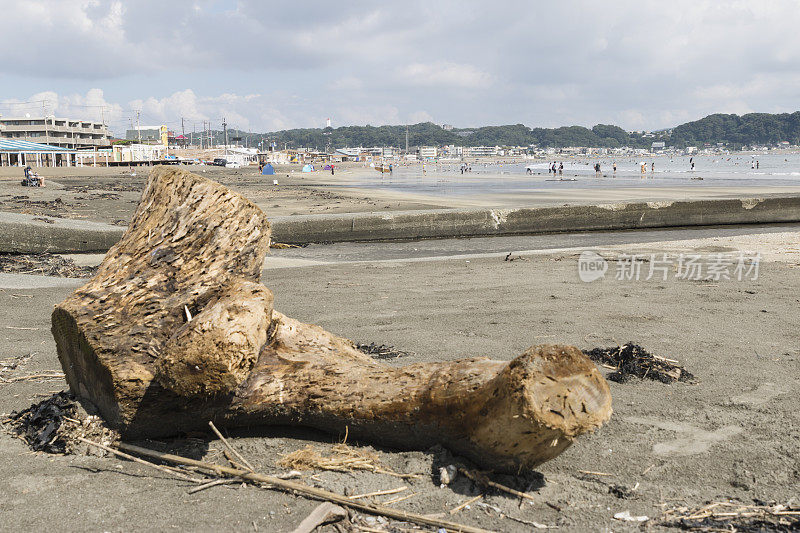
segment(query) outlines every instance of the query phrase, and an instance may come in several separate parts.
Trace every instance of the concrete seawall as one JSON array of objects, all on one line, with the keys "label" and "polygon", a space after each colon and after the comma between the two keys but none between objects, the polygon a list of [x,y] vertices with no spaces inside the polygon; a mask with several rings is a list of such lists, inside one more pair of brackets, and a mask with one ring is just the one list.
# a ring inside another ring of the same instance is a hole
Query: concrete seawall
[{"label": "concrete seawall", "polygon": [[126,228],[102,223],[45,216],[38,216],[5,212],[0,212],[0,252],[37,253],[45,252],[58,253],[76,253],[105,252],[120,239]]},{"label": "concrete seawall", "polygon": [[628,203],[531,208],[501,209],[469,209],[366,213],[339,215],[316,215],[271,218],[273,241],[294,244],[314,242],[329,242],[510,235],[688,226],[793,222],[800,222],[800,196],[784,197]]},{"label": "concrete seawall", "polygon": [[[292,244],[355,241],[399,240],[533,234],[585,231],[691,226],[800,222],[800,196],[781,197],[625,203],[532,208],[498,209],[463,209],[271,217],[273,241]],[[34,253],[38,252],[67,253],[104,252],[120,239],[125,228],[100,223],[0,212],[0,252]]]}]

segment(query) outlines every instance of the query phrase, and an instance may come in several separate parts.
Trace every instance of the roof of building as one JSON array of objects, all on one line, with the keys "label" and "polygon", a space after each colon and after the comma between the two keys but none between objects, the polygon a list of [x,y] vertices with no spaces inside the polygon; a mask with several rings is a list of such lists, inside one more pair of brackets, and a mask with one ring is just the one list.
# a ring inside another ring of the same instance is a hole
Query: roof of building
[{"label": "roof of building", "polygon": [[0,151],[9,152],[64,152],[75,151],[66,148],[20,140],[0,138]]}]

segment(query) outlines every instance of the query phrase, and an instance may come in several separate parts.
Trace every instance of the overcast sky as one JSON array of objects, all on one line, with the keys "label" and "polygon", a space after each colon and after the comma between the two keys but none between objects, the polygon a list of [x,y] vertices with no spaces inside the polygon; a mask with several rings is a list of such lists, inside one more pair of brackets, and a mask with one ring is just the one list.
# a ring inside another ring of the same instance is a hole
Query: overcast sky
[{"label": "overcast sky", "polygon": [[142,125],[165,123],[178,130],[183,116],[187,131],[209,119],[217,129],[225,116],[230,126],[261,131],[298,127],[323,127],[329,116],[334,126],[357,124],[451,123],[457,127],[520,123],[530,126],[616,124],[630,130],[665,128],[712,113],[791,112],[800,109],[800,2],[794,0],[707,1],[703,0],[564,0],[552,2],[498,0],[306,1],[205,1],[157,0],[115,1],[1,0],[0,46],[5,50],[0,76],[0,115],[42,114],[42,100],[48,113],[79,118],[103,117],[116,133],[124,133],[140,110]]}]

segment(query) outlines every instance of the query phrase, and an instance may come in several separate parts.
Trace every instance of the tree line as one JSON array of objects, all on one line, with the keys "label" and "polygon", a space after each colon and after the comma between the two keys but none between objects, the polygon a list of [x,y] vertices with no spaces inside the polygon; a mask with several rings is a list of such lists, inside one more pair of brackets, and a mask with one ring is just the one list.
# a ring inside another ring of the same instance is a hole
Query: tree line
[{"label": "tree line", "polygon": [[740,116],[732,114],[716,114],[677,126],[671,130],[664,130],[646,135],[642,132],[628,132],[615,125],[598,124],[591,128],[580,126],[567,126],[555,128],[530,128],[522,124],[468,128],[457,128],[446,130],[428,121],[412,125],[358,126],[290,129],[260,134],[237,132],[240,137],[248,136],[250,146],[257,146],[261,143],[264,150],[269,143],[274,143],[279,147],[328,149],[349,146],[381,146],[403,148],[406,144],[406,134],[409,147],[454,145],[469,146],[531,146],[561,148],[571,146],[606,148],[628,147],[649,148],[653,142],[660,141],[677,148],[722,143],[731,148],[738,148],[743,145],[774,144],[786,141],[794,145],[800,144],[800,112],[779,114],[755,113]]}]

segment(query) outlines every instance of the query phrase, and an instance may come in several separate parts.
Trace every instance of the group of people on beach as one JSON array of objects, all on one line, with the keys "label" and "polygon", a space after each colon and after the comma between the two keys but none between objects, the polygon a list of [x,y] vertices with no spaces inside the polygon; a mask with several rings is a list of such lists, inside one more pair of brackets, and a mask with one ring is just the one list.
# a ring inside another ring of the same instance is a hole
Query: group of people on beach
[{"label": "group of people on beach", "polygon": [[563,171],[564,167],[563,162],[557,164],[557,162],[553,161],[549,168],[548,173],[552,173],[555,176],[558,172],[558,175],[563,175]]},{"label": "group of people on beach", "polygon": [[460,168],[461,174],[463,174],[467,172],[472,172],[472,168],[471,164],[465,164],[462,164]]}]

